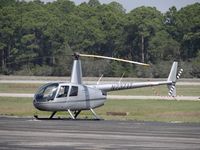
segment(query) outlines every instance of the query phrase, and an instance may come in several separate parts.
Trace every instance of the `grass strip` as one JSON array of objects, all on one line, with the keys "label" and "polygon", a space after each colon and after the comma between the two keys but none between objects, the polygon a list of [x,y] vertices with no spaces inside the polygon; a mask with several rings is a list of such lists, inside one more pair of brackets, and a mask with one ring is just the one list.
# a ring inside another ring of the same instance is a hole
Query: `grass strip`
[{"label": "grass strip", "polygon": [[[171,122],[200,122],[200,101],[177,101],[155,100],[106,100],[105,106],[95,109],[98,115],[105,119],[110,120],[129,120],[148,121]],[[0,97],[0,115],[17,116],[32,116],[36,114],[40,116],[46,116],[46,117],[50,116],[51,112],[46,112],[40,111],[35,109],[32,103],[32,98],[14,98]],[[124,112],[129,115],[123,116],[117,116],[107,115],[107,112]],[[80,115],[81,118],[87,118],[85,117],[91,118],[91,111],[83,111]],[[69,117],[68,112],[59,112],[57,116],[65,117]]]}]

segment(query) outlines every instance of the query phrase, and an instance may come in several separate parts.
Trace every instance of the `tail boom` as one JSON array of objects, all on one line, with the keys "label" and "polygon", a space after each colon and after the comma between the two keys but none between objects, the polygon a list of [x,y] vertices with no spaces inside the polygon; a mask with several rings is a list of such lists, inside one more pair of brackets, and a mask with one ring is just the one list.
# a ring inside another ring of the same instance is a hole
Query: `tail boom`
[{"label": "tail boom", "polygon": [[[147,87],[163,85],[167,85],[168,89],[169,89],[169,93],[167,93],[171,96],[176,96],[176,86],[175,86],[178,76],[181,76],[178,74],[177,76],[177,74],[178,62],[174,62],[172,65],[169,75],[166,81],[160,81],[150,82],[128,83],[122,83],[110,84],[106,84],[90,85],[90,87],[96,88],[105,92],[121,90],[127,89],[131,89],[138,88]],[[180,73],[181,70],[181,72],[182,74],[182,69],[178,72]]]}]

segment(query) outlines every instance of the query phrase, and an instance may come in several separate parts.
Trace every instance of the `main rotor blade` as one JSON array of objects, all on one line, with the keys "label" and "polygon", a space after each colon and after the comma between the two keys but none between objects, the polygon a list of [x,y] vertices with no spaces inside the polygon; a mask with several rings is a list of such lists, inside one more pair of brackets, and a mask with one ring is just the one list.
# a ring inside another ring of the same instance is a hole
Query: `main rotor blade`
[{"label": "main rotor blade", "polygon": [[133,61],[122,59],[110,57],[105,56],[93,55],[83,54],[79,54],[79,56],[86,57],[99,58],[107,59],[112,60],[121,61],[122,62],[126,62],[134,64],[146,66],[150,66],[151,65],[139,62]]}]

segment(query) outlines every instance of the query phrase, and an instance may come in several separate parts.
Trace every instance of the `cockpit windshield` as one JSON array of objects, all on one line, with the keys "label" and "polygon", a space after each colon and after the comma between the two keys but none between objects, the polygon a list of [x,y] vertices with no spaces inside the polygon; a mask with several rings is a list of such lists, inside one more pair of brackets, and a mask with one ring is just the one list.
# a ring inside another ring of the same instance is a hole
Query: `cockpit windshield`
[{"label": "cockpit windshield", "polygon": [[59,84],[57,83],[49,83],[51,84],[46,84],[39,89],[35,95],[35,100],[38,102],[43,102],[53,100],[56,94]]}]

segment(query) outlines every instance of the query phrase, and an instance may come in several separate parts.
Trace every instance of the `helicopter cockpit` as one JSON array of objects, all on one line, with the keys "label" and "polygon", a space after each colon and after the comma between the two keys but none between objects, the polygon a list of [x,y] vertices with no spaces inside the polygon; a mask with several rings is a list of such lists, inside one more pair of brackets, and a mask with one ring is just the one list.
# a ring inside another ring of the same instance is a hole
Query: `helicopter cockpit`
[{"label": "helicopter cockpit", "polygon": [[[36,93],[34,97],[35,102],[45,102],[52,101],[56,99],[58,99],[65,98],[69,96],[69,97],[73,97],[78,95],[78,86],[71,85],[71,87],[69,84],[57,83],[49,83],[47,84],[46,84],[39,88],[39,89]],[[70,87],[70,91],[69,93],[69,89]]]},{"label": "helicopter cockpit", "polygon": [[40,88],[39,89],[36,93],[35,96],[35,101],[40,102],[44,102],[54,100],[56,93],[58,89],[59,84],[57,83],[48,83],[50,84],[46,84]]}]

